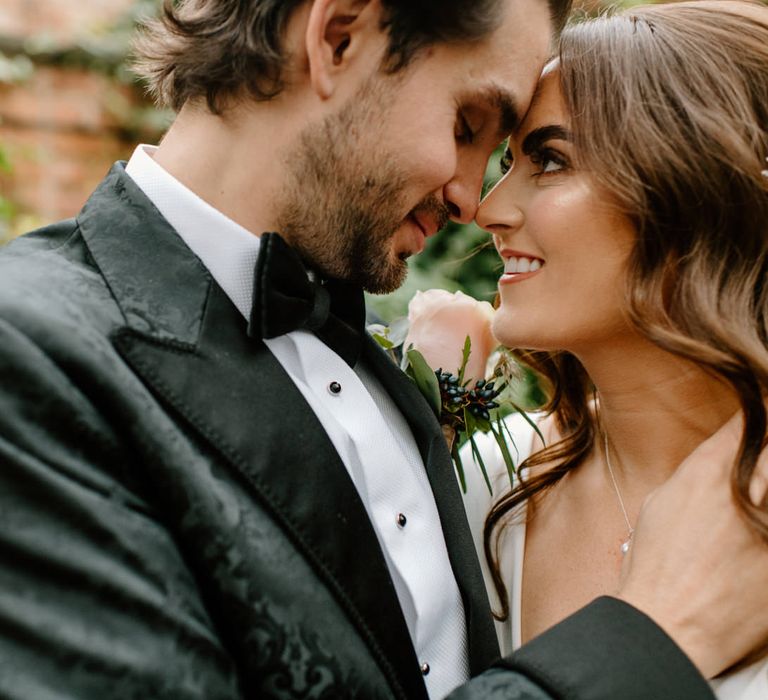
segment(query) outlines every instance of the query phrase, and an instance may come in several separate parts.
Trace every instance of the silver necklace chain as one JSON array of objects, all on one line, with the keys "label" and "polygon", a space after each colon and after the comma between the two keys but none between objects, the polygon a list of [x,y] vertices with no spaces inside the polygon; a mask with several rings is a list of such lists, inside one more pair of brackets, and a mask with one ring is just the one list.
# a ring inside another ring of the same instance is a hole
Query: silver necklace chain
[{"label": "silver necklace chain", "polygon": [[621,549],[623,556],[627,553],[630,547],[634,531],[629,518],[610,460],[608,438],[607,433],[603,431],[603,436],[605,460],[618,501],[628,530],[628,540],[622,544]]}]

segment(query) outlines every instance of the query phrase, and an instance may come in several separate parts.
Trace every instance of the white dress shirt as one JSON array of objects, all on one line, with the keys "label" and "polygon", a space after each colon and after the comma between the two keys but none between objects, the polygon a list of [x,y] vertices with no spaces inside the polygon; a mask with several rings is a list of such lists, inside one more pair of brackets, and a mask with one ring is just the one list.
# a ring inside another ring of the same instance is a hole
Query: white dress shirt
[{"label": "white dress shirt", "polygon": [[[304,396],[336,448],[362,500],[382,548],[421,667],[429,670],[424,677],[431,700],[441,698],[469,678],[466,620],[459,590],[452,572],[434,498],[418,448],[405,419],[375,377],[360,363],[353,369],[311,332],[298,330],[264,342]],[[138,146],[126,168],[128,174],[191,249],[245,318],[249,319],[253,292],[253,274],[259,250],[259,238],[218,211],[174,178],[151,158],[155,147]],[[329,390],[330,383],[337,382],[343,390],[336,394]]]}]

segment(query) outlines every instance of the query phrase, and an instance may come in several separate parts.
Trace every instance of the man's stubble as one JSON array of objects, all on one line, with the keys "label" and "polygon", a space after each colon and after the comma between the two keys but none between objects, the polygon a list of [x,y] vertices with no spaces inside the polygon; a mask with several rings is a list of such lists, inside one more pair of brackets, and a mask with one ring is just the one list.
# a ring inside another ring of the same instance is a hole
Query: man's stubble
[{"label": "man's stubble", "polygon": [[[397,89],[398,77],[380,76],[370,80],[339,112],[307,127],[289,157],[289,183],[278,211],[278,229],[309,265],[323,275],[359,284],[368,292],[379,294],[388,293],[400,287],[407,275],[406,257],[392,254],[391,241],[409,210],[406,198],[408,179],[406,170],[399,165],[395,148],[388,149],[376,128],[388,118],[393,90]],[[444,224],[447,219],[447,209],[430,194],[415,208],[426,210]]]}]

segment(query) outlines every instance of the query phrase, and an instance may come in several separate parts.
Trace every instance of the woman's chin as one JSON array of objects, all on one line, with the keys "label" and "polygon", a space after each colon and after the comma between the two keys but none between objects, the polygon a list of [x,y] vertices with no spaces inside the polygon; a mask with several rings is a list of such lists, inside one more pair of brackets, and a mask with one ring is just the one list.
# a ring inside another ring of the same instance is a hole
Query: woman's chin
[{"label": "woman's chin", "polygon": [[520,313],[507,313],[503,305],[495,312],[492,327],[492,331],[495,338],[504,346],[510,348],[524,348],[531,347],[525,343],[532,340],[531,333],[523,332],[521,321],[525,321]]},{"label": "woman's chin", "polygon": [[536,329],[531,327],[527,327],[526,320],[532,320],[523,318],[521,314],[515,314],[505,315],[502,309],[498,309],[494,317],[492,331],[494,336],[502,346],[513,349],[519,349],[543,351],[557,351],[563,343],[549,336],[552,331],[551,327]]}]

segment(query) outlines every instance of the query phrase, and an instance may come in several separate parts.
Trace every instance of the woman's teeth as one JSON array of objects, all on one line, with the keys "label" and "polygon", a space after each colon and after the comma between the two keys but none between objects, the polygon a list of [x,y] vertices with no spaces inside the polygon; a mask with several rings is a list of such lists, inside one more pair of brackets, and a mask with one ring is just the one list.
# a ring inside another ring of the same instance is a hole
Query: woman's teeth
[{"label": "woman's teeth", "polygon": [[505,274],[516,274],[532,272],[539,270],[542,265],[541,261],[537,259],[533,259],[525,257],[510,257],[505,263],[504,270]]}]

